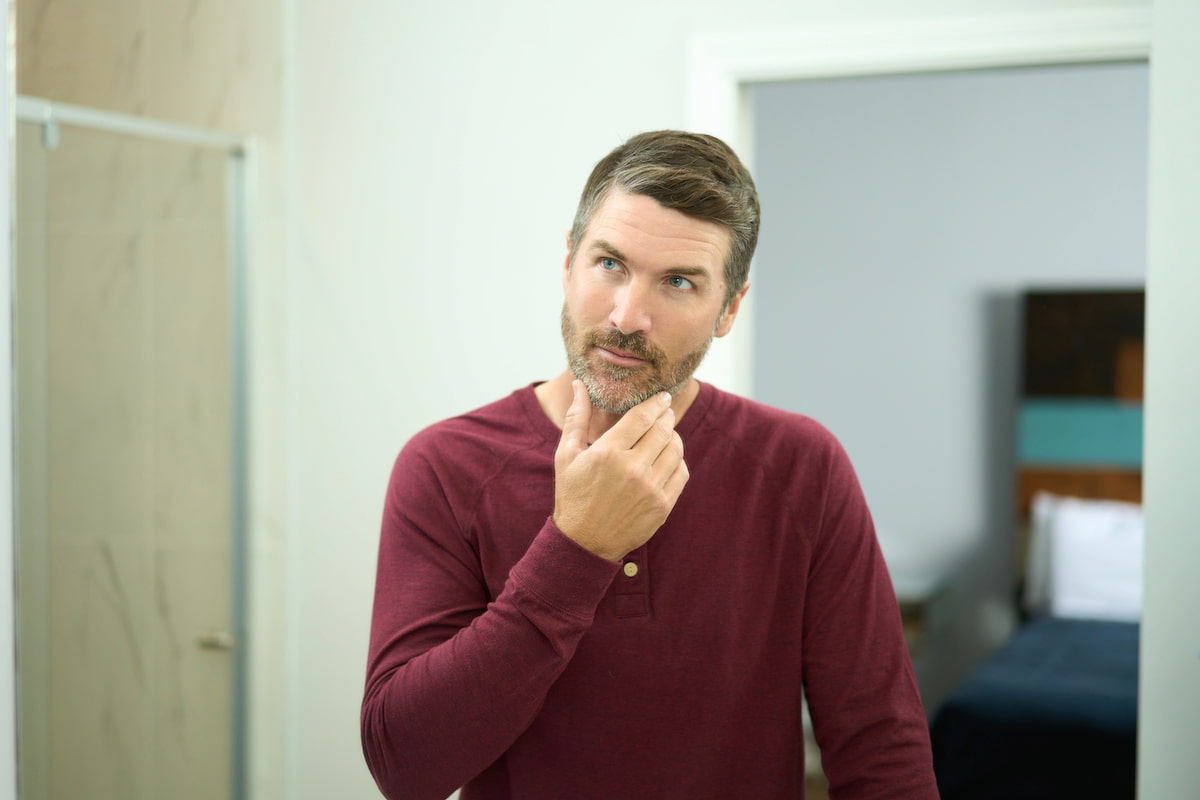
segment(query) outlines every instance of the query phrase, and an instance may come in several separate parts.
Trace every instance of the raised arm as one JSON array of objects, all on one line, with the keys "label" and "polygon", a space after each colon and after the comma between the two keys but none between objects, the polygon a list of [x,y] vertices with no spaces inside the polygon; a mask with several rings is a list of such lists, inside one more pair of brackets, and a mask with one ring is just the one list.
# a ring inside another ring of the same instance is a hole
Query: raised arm
[{"label": "raised arm", "polygon": [[[687,477],[668,404],[654,397],[632,411],[589,448],[584,437],[589,409],[585,393],[577,392],[555,459],[556,487],[555,511],[511,570],[502,590],[491,603],[478,555],[464,534],[451,500],[421,448],[407,447],[396,462],[386,502],[380,546],[367,682],[362,712],[363,750],[374,777],[386,797],[440,800],[494,763],[535,719],[551,686],[566,668],[618,569],[617,559],[652,536],[666,518]],[[489,536],[529,535],[499,530]],[[554,524],[560,518],[567,534]]]},{"label": "raised arm", "polygon": [[502,593],[489,605],[477,566],[470,567],[470,554],[459,551],[395,504],[410,491],[404,480],[391,494],[381,542],[368,678],[362,713],[362,737],[367,763],[385,797],[440,800],[493,763],[529,725],[541,707],[548,690],[567,665],[617,567],[581,549],[547,522],[521,560],[513,567]]}]

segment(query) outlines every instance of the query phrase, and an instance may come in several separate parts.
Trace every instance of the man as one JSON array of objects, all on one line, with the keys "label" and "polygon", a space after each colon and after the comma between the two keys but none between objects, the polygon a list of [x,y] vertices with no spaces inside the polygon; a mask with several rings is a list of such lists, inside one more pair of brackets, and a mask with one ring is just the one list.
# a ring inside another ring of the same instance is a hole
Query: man
[{"label": "man", "polygon": [[801,798],[805,794],[800,691],[806,691],[833,798],[936,798],[925,720],[901,631],[895,597],[856,478],[838,442],[814,421],[727,394],[692,377],[712,338],[729,333],[747,290],[749,262],[757,240],[759,211],[753,181],[732,150],[714,137],[663,130],[634,137],[597,164],[582,195],[564,262],[562,328],[570,367],[557,377],[419,433],[403,448],[393,472],[384,513],[362,728],[365,758],[387,797],[440,800],[461,785],[463,800]]}]

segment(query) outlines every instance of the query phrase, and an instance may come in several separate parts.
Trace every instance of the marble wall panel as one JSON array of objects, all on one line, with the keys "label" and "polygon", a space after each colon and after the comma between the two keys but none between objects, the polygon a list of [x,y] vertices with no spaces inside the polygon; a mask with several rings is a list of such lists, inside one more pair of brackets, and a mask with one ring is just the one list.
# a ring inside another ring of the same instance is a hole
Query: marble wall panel
[{"label": "marble wall panel", "polygon": [[220,241],[226,242],[225,234],[229,221],[229,182],[230,160],[226,153],[206,148],[190,147],[174,143],[147,141],[142,145],[146,168],[144,172],[145,183],[143,188],[145,200],[144,218],[154,229],[197,230],[221,237]]},{"label": "marble wall panel", "polygon": [[57,0],[18,0],[13,4],[16,24],[17,93],[136,114],[139,101],[139,54],[145,33],[141,26],[126,23],[139,17],[142,0],[106,0],[102,2],[61,2]]},{"label": "marble wall panel", "polygon": [[222,227],[212,231],[159,229],[151,236],[148,262],[153,284],[152,295],[153,323],[151,367],[154,378],[152,435],[154,535],[156,543],[203,543],[228,549],[232,522],[233,438],[230,323],[228,304],[228,260]]},{"label": "marble wall panel", "polygon": [[207,800],[227,796],[231,778],[229,754],[233,727],[230,666],[234,651],[201,647],[197,637],[207,631],[231,631],[229,548],[174,544],[154,549],[154,610],[151,631],[159,644],[152,652],[152,681],[150,699],[155,737],[149,760],[152,797],[170,797],[174,800]]},{"label": "marble wall panel", "polygon": [[41,448],[18,456],[24,491],[19,500],[23,617],[22,681],[22,782],[32,797],[112,799],[227,796],[231,785],[231,652],[198,648],[200,630],[231,628],[232,436],[229,287],[228,154],[79,130],[65,130],[58,150],[42,151],[36,126],[25,126],[21,140],[22,221],[19,230],[18,392],[38,413],[21,415],[19,441]]},{"label": "marble wall panel", "polygon": [[52,741],[49,798],[147,798],[149,777],[142,765],[143,755],[151,749],[153,737],[148,703],[151,663],[148,643],[150,567],[149,552],[143,546],[96,541],[53,544],[50,682],[53,688],[49,712]]},{"label": "marble wall panel", "polygon": [[280,121],[282,60],[282,0],[104,0],[16,0],[17,93],[85,106],[172,121],[235,133],[273,133]]},{"label": "marble wall panel", "polygon": [[[82,106],[256,136],[260,142],[259,196],[254,247],[259,254],[254,277],[274,293],[283,280],[282,173],[283,0],[14,0],[14,24],[16,92]],[[256,564],[274,568],[257,582],[258,601],[267,622],[259,627],[273,636],[268,645],[259,642],[255,701],[265,712],[252,779],[256,796],[266,786],[271,796],[282,796],[282,730],[280,726],[282,657],[277,631],[283,615],[278,590],[283,584],[284,495],[279,488],[282,416],[275,410],[283,401],[280,300],[274,296],[259,301],[254,345],[267,353],[253,373],[255,403],[266,409],[251,428],[257,438],[257,503],[252,502],[251,533],[269,540],[269,548],[258,553]],[[71,237],[79,236],[83,223],[78,209],[90,209],[117,219],[133,212],[127,203],[144,201],[136,178],[117,162],[129,155],[100,153],[95,160],[110,167],[111,177],[93,182],[73,166],[62,167],[65,194],[53,196],[63,211],[54,213]],[[160,486],[154,490],[156,513],[179,519],[203,503],[199,491]],[[147,215],[159,224],[189,218],[187,194],[179,194],[175,209]],[[157,417],[149,437],[152,454],[182,447],[165,441],[161,429],[170,425]],[[196,476],[217,454],[196,448],[181,475]],[[187,170],[166,155],[149,169],[178,175]],[[142,243],[152,239],[119,222],[107,230],[112,237],[137,235]],[[18,197],[18,213],[23,213],[28,196],[24,189]],[[22,755],[22,770],[28,768],[30,752]],[[180,401],[187,399],[182,389],[172,395]],[[174,297],[173,308],[190,300]],[[64,143],[75,135],[64,127]],[[60,152],[55,158],[73,158],[70,152]],[[119,474],[104,480],[121,483]],[[174,410],[188,407],[172,401]],[[101,247],[99,259],[109,258]]]},{"label": "marble wall panel", "polygon": [[209,0],[205,2],[143,2],[140,22],[147,34],[140,56],[143,79],[139,90],[156,118],[186,119],[205,128],[244,131],[248,123],[256,128],[267,124],[266,111],[278,90],[272,65],[261,60],[264,51],[257,49],[259,39],[278,40],[278,31],[260,29],[252,12],[258,3],[233,0]]},{"label": "marble wall panel", "polygon": [[47,316],[49,375],[49,455],[52,465],[49,477],[50,530],[52,538],[135,542],[143,540],[149,499],[146,479],[150,449],[149,410],[146,369],[148,313],[141,238],[135,230],[59,231],[48,239]]},{"label": "marble wall panel", "polygon": [[[45,216],[48,235],[63,231],[98,230],[114,233],[136,231],[144,216],[143,165],[145,154],[144,144],[136,138],[63,124],[59,129],[59,143],[54,150],[45,152]],[[18,198],[18,210],[26,207],[23,195]]]}]

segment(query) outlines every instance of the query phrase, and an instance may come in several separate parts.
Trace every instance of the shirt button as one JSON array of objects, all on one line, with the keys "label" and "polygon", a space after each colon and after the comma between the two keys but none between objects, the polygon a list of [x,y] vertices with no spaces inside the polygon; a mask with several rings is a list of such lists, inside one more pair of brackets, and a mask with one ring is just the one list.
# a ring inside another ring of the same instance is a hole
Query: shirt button
[{"label": "shirt button", "polygon": [[626,562],[623,567],[623,572],[627,577],[632,578],[638,574],[639,568],[636,562]]}]

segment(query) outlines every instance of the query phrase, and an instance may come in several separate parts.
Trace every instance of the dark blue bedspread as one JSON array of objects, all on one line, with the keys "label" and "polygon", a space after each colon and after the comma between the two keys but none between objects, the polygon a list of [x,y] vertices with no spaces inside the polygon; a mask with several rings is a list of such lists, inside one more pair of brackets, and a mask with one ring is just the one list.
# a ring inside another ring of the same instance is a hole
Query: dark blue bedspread
[{"label": "dark blue bedspread", "polygon": [[1000,650],[968,676],[938,711],[931,728],[935,766],[943,800],[1105,798],[1133,800],[1135,788],[1138,652],[1138,624],[1047,618],[1029,622]]}]

